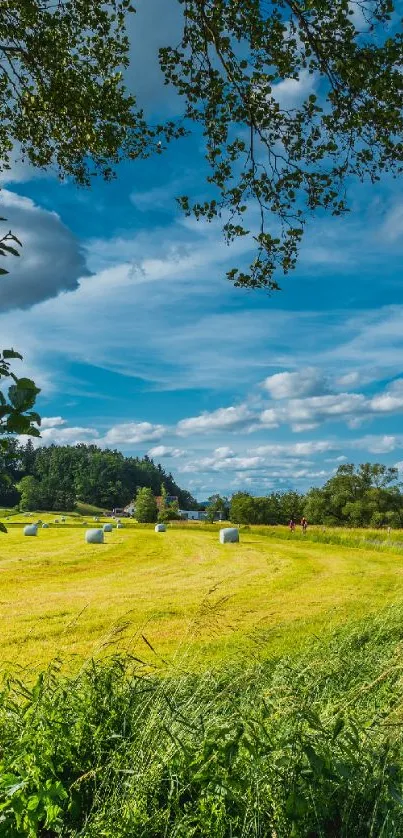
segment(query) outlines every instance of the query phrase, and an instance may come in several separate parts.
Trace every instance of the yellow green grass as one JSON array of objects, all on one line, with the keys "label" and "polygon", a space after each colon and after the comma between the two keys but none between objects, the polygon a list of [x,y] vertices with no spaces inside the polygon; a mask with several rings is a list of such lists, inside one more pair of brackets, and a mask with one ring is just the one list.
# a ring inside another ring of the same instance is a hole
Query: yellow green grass
[{"label": "yellow green grass", "polygon": [[[3,666],[18,664],[41,667],[56,656],[76,662],[117,646],[157,664],[158,656],[183,659],[195,667],[240,655],[260,657],[297,650],[311,635],[321,635],[341,623],[361,617],[403,599],[403,556],[397,549],[369,549],[299,540],[288,541],[272,532],[269,539],[260,528],[242,533],[240,545],[219,545],[218,532],[207,528],[175,527],[160,535],[127,522],[124,529],[105,535],[105,545],[87,545],[84,540],[84,525],[69,517],[65,526],[39,530],[37,537],[23,537],[22,528],[27,519],[20,518],[0,540],[0,660]],[[52,522],[57,516],[53,514],[39,516]],[[156,651],[152,653],[142,634]]]}]

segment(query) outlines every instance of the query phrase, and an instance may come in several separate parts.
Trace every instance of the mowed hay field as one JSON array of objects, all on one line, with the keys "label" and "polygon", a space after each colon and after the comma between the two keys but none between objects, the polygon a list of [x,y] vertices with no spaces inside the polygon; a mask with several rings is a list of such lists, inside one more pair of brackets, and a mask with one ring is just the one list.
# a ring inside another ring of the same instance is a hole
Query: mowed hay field
[{"label": "mowed hay field", "polygon": [[[239,656],[258,658],[297,651],[312,636],[322,636],[340,624],[371,614],[391,604],[403,601],[403,554],[396,545],[375,547],[317,543],[308,538],[287,539],[285,529],[277,533],[258,528],[242,532],[240,544],[219,545],[218,528],[173,526],[164,535],[126,521],[124,529],[106,533],[104,545],[87,545],[84,540],[85,525],[72,516],[62,525],[38,530],[38,537],[24,537],[23,526],[33,519],[10,518],[8,533],[0,536],[0,657],[2,668],[18,665],[41,668],[57,656],[70,665],[115,650],[128,651],[156,665],[161,657],[185,662],[195,668]],[[54,521],[57,516],[40,514],[42,521]],[[89,527],[98,525],[88,520]]]}]

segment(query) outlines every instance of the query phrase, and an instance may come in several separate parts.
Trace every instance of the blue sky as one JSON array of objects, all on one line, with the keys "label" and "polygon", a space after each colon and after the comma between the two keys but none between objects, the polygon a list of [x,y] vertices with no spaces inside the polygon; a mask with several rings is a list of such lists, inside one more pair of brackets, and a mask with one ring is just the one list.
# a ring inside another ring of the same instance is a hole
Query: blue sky
[{"label": "blue sky", "polygon": [[[89,192],[28,169],[18,159],[0,193],[1,211],[24,244],[22,257],[0,284],[2,346],[18,348],[25,356],[21,372],[32,375],[43,389],[38,406],[43,417],[43,443],[88,441],[142,455],[147,452],[171,470],[180,483],[201,499],[216,490],[229,494],[241,488],[256,493],[292,487],[302,490],[323,483],[342,462],[380,461],[403,466],[403,363],[403,301],[401,268],[403,252],[403,201],[399,183],[387,180],[377,187],[350,185],[351,213],[341,220],[319,215],[309,225],[296,271],[281,281],[282,291],[272,296],[233,288],[225,278],[226,269],[247,263],[249,242],[243,240],[230,251],[222,241],[219,226],[185,219],[176,208],[174,196],[203,190],[203,156],[199,137],[177,143],[157,159],[122,165],[113,184],[95,183]],[[138,17],[141,34],[134,57],[133,78],[141,65],[139,95],[150,113],[175,113],[177,102],[160,84],[150,53],[164,39],[155,24],[160,0],[150,0]],[[302,79],[300,85],[283,83],[282,97],[301,97],[312,89],[312,80]]]}]

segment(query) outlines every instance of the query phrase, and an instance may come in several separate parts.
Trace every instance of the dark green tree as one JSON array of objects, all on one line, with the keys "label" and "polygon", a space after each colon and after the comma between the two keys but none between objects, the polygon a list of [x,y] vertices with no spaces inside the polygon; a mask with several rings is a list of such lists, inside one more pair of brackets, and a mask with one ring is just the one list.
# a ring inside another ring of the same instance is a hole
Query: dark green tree
[{"label": "dark green tree", "polygon": [[210,504],[206,508],[206,512],[207,520],[212,523],[218,518],[221,520],[223,520],[228,510],[228,502],[222,497],[218,493],[209,497]]},{"label": "dark green tree", "polygon": [[230,520],[236,524],[251,524],[255,523],[255,499],[247,493],[241,492],[232,495],[230,507]]},{"label": "dark green tree", "polygon": [[42,508],[42,498],[41,485],[38,480],[31,476],[24,476],[19,482],[16,487],[20,494],[20,508],[23,510],[37,510]]},{"label": "dark green tree", "polygon": [[157,520],[157,506],[155,497],[150,489],[145,487],[138,490],[136,498],[136,510],[135,514],[136,520],[140,523],[155,523]]}]

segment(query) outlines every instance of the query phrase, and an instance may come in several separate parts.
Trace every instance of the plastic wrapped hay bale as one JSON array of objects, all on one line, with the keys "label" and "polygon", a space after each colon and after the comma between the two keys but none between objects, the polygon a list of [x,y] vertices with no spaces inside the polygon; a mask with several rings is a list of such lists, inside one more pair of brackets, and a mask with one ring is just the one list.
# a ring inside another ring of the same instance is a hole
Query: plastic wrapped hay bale
[{"label": "plastic wrapped hay bale", "polygon": [[43,523],[42,526],[42,528],[49,528],[49,525],[47,523]]},{"label": "plastic wrapped hay bale", "polygon": [[102,529],[88,529],[85,534],[85,542],[93,544],[102,544],[104,541],[104,534]]},{"label": "plastic wrapped hay bale", "polygon": [[112,524],[108,523],[107,523],[105,525],[104,523],[103,530],[105,532],[112,532]]},{"label": "plastic wrapped hay bale", "polygon": [[159,533],[160,532],[164,532],[166,531],[166,527],[165,524],[160,523],[162,524],[157,524],[155,527],[155,532]]},{"label": "plastic wrapped hay bale", "polygon": [[32,524],[25,526],[23,531],[25,536],[36,536],[37,534],[37,525],[35,524]]},{"label": "plastic wrapped hay bale", "polygon": [[235,543],[239,542],[239,532],[238,528],[224,528],[220,530],[219,536],[220,544],[231,543]]},{"label": "plastic wrapped hay bale", "polygon": [[123,524],[120,522],[118,522],[116,526],[117,529],[119,529],[123,528]]}]

